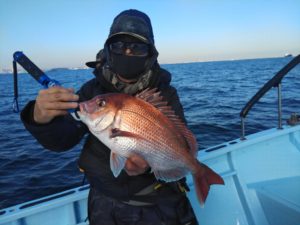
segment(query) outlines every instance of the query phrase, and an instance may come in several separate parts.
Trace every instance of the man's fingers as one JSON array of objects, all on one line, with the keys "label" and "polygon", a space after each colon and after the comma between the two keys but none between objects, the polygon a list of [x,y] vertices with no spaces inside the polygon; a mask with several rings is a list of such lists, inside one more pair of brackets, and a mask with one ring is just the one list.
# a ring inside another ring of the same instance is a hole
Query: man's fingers
[{"label": "man's fingers", "polygon": [[130,160],[127,160],[125,164],[125,169],[129,171],[133,171],[139,169],[140,169],[137,165]]},{"label": "man's fingers", "polygon": [[47,89],[43,89],[39,91],[39,95],[37,96],[48,96],[53,94],[57,95],[64,94],[70,94],[70,97],[73,93],[75,96],[74,92],[74,89],[72,88],[65,88],[58,86],[55,86],[51,87]]},{"label": "man's fingers", "polygon": [[48,98],[47,101],[54,102],[59,102],[57,101],[65,102],[74,101],[78,101],[79,97],[78,95],[71,93],[52,93],[54,94],[49,94],[46,96],[44,96]]},{"label": "man's fingers", "polygon": [[34,111],[34,116],[33,114],[34,120],[38,123],[46,123],[51,121],[54,117],[59,116],[65,115],[69,113],[68,112],[67,110],[56,110],[58,109],[52,110],[42,110],[38,107],[35,104]]},{"label": "man's fingers", "polygon": [[54,117],[59,116],[66,115],[69,113],[65,110],[49,110],[48,112],[48,116]]},{"label": "man's fingers", "polygon": [[76,102],[45,102],[43,105],[43,109],[46,110],[61,110],[74,109],[78,107],[78,103]]},{"label": "man's fingers", "polygon": [[140,168],[137,168],[137,166],[129,160],[127,160],[125,166],[125,170],[127,173],[127,174],[131,176],[138,175],[138,171],[136,171]]},{"label": "man's fingers", "polygon": [[77,101],[79,100],[79,96],[75,94],[73,88],[64,88],[59,86],[55,86],[48,89],[41,90],[37,96],[35,105],[34,110],[34,120],[39,123],[46,123],[51,121],[54,117],[62,115],[66,115],[68,109],[74,109],[78,107]]},{"label": "man's fingers", "polygon": [[70,91],[66,91],[65,89],[60,89],[63,91],[54,91],[53,93],[54,86],[53,89],[42,90],[39,92],[38,99],[42,101],[52,101],[50,102],[57,101],[78,101],[79,97],[79,96]]},{"label": "man's fingers", "polygon": [[74,89],[72,88],[66,88],[59,86],[54,86],[50,87],[51,88],[41,90],[40,93],[45,93],[49,94],[54,93],[74,93]]},{"label": "man's fingers", "polygon": [[127,159],[126,163],[125,164],[125,169],[128,175],[133,176],[145,173],[145,172],[149,167],[148,163],[142,158],[134,155]]},{"label": "man's fingers", "polygon": [[138,167],[143,169],[147,169],[148,167],[148,163],[142,158],[136,155],[134,155],[130,157],[129,160]]}]

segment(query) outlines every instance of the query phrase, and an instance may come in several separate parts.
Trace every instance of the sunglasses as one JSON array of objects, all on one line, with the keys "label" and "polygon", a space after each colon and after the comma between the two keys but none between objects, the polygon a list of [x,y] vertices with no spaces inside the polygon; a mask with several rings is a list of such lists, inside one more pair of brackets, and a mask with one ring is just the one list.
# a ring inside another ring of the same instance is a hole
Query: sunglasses
[{"label": "sunglasses", "polygon": [[120,42],[115,42],[110,44],[109,47],[112,53],[121,54],[125,55],[128,54],[128,48],[130,51],[130,55],[137,56],[147,56],[149,52],[149,47],[148,45],[144,43],[124,42],[118,41]]}]

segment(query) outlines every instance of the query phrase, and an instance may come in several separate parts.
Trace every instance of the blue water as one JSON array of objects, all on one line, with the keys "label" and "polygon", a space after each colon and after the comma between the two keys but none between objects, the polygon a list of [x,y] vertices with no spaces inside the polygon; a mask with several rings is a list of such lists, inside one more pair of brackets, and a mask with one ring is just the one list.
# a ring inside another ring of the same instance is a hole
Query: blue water
[{"label": "blue water", "polygon": [[[289,62],[291,58],[274,58],[272,59],[264,59],[212,62],[181,64],[161,65],[173,74],[172,83],[178,90],[189,126],[196,136],[201,149],[240,137],[240,122],[239,113],[247,101],[278,71]],[[63,153],[56,153],[43,149],[23,127],[18,114],[12,112],[13,90],[12,74],[0,74],[0,95],[1,99],[0,106],[0,147],[0,209],[81,185],[83,178],[77,167],[77,162],[80,151],[80,146]],[[246,130],[248,134],[277,126],[277,88],[267,93],[253,109],[249,114],[246,121]],[[287,75],[282,84],[283,98],[283,118],[287,119],[293,111],[299,113],[300,97],[300,67],[298,66]],[[58,69],[46,72],[51,78],[59,80],[66,87],[74,87],[77,91],[82,84],[93,77],[92,70],[79,70]],[[20,108],[23,108],[28,101],[34,99],[41,87],[27,74],[19,74],[19,100]]]}]

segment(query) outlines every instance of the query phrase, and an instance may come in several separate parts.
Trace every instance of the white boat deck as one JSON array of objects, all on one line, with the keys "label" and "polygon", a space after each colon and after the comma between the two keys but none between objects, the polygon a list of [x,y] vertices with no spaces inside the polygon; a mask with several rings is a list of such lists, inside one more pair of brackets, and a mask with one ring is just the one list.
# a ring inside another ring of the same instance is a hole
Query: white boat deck
[{"label": "white boat deck", "polygon": [[273,129],[251,135],[245,141],[235,140],[235,144],[226,143],[224,147],[215,151],[207,153],[208,149],[199,158],[204,160],[207,164],[221,173],[225,181],[225,187],[219,186],[212,187],[207,203],[202,210],[197,204],[193,190],[189,194],[191,199],[199,220],[203,224],[237,224],[250,225],[254,224],[261,225],[295,225],[300,224],[300,126],[294,127],[286,127],[282,130]]}]

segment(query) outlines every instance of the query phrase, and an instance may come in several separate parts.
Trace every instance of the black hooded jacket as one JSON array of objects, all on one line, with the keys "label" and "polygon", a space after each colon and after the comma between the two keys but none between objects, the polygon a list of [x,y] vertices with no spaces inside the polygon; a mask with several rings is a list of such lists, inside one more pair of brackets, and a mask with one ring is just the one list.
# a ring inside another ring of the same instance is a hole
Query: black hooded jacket
[{"label": "black hooded jacket", "polygon": [[[91,185],[97,188],[105,194],[125,201],[130,199],[135,193],[154,182],[156,177],[151,173],[147,173],[137,176],[129,176],[123,171],[116,179],[112,174],[109,163],[110,150],[93,135],[89,131],[85,124],[79,121],[75,121],[70,115],[57,117],[47,124],[37,125],[33,120],[33,110],[35,101],[30,101],[21,113],[21,118],[26,128],[37,140],[41,145],[47,149],[58,152],[67,150],[75,146],[86,135],[85,143],[78,162],[79,166],[85,173]],[[170,85],[171,77],[169,72],[161,68],[156,63],[154,74],[155,79],[149,84],[151,88],[155,87],[159,89],[163,97],[173,109],[177,115],[185,122],[182,105],[179,100],[176,89]],[[97,95],[112,92],[119,92],[103,76],[101,71],[95,71],[96,77],[83,85],[79,91],[79,101],[85,101],[90,99]]]}]

